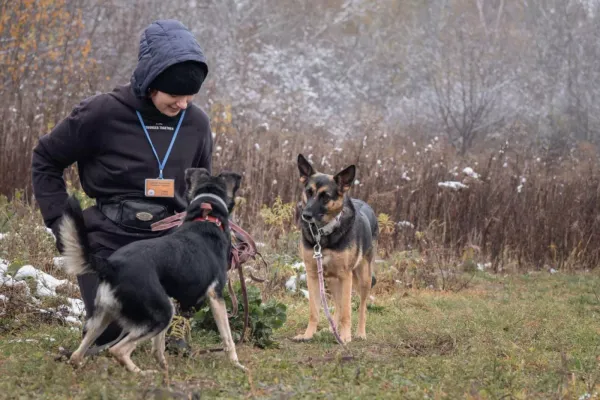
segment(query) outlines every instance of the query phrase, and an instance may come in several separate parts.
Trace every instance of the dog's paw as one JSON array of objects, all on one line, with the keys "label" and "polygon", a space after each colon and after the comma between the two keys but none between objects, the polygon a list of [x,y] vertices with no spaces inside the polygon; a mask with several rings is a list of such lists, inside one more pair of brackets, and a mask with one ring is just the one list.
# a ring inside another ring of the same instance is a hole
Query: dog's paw
[{"label": "dog's paw", "polygon": [[306,342],[311,340],[313,336],[312,335],[308,336],[304,334],[300,335],[298,335],[292,338],[291,340],[297,342]]},{"label": "dog's paw", "polygon": [[248,370],[247,368],[237,361],[235,363],[234,361],[234,366],[244,371],[245,372],[249,371]]},{"label": "dog's paw", "polygon": [[158,361],[159,367],[162,369],[160,370],[167,371],[168,369],[168,362],[167,364],[166,360],[162,360],[164,361]]},{"label": "dog's paw", "polygon": [[351,334],[342,334],[344,333],[340,334],[340,338],[343,344],[347,344],[351,342],[352,340]]},{"label": "dog's paw", "polygon": [[366,334],[367,333],[363,333],[361,334],[357,334],[356,337],[357,340],[365,340],[367,339]]},{"label": "dog's paw", "polygon": [[140,374],[140,375],[147,376],[156,374],[159,372],[156,370],[140,370],[136,372]]},{"label": "dog's paw", "polygon": [[80,355],[76,353],[73,353],[69,359],[69,363],[73,366],[78,368],[79,367],[82,365],[83,361],[83,356]]}]

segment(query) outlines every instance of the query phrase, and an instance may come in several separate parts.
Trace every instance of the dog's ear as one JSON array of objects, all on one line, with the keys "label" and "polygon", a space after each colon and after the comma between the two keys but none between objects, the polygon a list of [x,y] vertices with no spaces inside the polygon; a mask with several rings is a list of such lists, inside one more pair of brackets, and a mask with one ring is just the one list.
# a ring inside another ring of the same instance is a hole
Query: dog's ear
[{"label": "dog's ear", "polygon": [[197,180],[200,176],[210,175],[207,169],[203,168],[187,168],[185,171],[185,181],[188,188],[192,188],[192,183]]},{"label": "dog's ear", "polygon": [[187,191],[188,203],[194,195],[195,190],[196,190],[199,179],[204,176],[211,176],[207,169],[203,168],[187,168],[184,174]]},{"label": "dog's ear", "polygon": [[303,185],[304,184],[306,183],[309,177],[315,174],[315,172],[313,168],[306,158],[301,154],[299,154],[297,160],[297,162],[300,174],[300,181]]},{"label": "dog's ear", "polygon": [[351,165],[334,176],[334,180],[338,186],[339,189],[342,194],[346,193],[351,187],[355,179],[356,169],[355,165]]},{"label": "dog's ear", "polygon": [[242,175],[232,172],[223,172],[218,175],[225,181],[227,196],[229,199],[234,200],[238,189],[239,189],[242,178]]}]

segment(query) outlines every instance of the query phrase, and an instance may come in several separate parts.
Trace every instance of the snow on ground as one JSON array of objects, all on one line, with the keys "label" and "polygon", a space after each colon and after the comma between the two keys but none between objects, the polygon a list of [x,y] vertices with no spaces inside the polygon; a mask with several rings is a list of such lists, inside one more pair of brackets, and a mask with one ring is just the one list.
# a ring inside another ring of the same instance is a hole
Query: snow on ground
[{"label": "snow on ground", "polygon": [[463,173],[472,178],[477,179],[479,178],[479,174],[477,174],[471,167],[467,167],[463,169]]},{"label": "snow on ground", "polygon": [[[66,279],[59,279],[36,268],[31,265],[26,265],[18,269],[13,278],[8,272],[9,263],[6,260],[0,259],[0,291],[3,287],[8,288],[17,288],[21,287],[26,296],[30,298],[33,305],[41,304],[39,298],[44,297],[53,297],[57,296],[56,289],[62,285],[76,287]],[[37,309],[42,313],[50,313],[72,324],[81,325],[80,317],[84,316],[85,310],[83,301],[79,299],[67,298],[67,304],[59,306],[57,309]],[[5,305],[10,301],[10,297],[4,294],[0,294],[0,306]],[[26,280],[35,280],[36,292],[33,296]],[[55,264],[61,260],[54,259]]]},{"label": "snow on ground", "polygon": [[56,296],[56,288],[63,285],[72,286],[74,285],[66,279],[59,280],[51,275],[37,269],[31,265],[27,265],[20,268],[17,272],[14,277],[15,280],[20,281],[24,280],[28,278],[33,278],[37,284],[37,295],[41,297]]},{"label": "snow on ground", "polygon": [[414,225],[411,222],[407,221],[400,221],[396,224],[401,228],[407,228],[414,229]]},{"label": "snow on ground", "polygon": [[440,188],[449,189],[456,191],[463,189],[468,189],[468,186],[460,182],[456,181],[447,181],[445,182],[439,182],[438,185]]}]

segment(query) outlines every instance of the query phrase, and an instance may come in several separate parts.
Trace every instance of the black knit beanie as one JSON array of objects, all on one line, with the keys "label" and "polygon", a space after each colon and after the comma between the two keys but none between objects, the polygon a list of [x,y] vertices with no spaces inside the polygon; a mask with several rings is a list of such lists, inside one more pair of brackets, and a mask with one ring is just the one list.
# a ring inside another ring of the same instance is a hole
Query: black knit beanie
[{"label": "black knit beanie", "polygon": [[149,86],[150,89],[155,89],[173,95],[192,95],[198,93],[206,76],[206,67],[201,63],[194,61],[185,61],[171,66],[166,69],[155,78]]}]

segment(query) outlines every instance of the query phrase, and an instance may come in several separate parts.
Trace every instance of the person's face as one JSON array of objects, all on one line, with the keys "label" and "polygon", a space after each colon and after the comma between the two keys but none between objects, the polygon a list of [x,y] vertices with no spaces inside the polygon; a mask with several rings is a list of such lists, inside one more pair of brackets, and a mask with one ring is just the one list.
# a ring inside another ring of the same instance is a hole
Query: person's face
[{"label": "person's face", "polygon": [[180,111],[184,110],[187,108],[193,97],[193,95],[172,95],[156,90],[151,90],[150,96],[156,108],[162,113],[168,116],[172,117],[178,115]]}]

